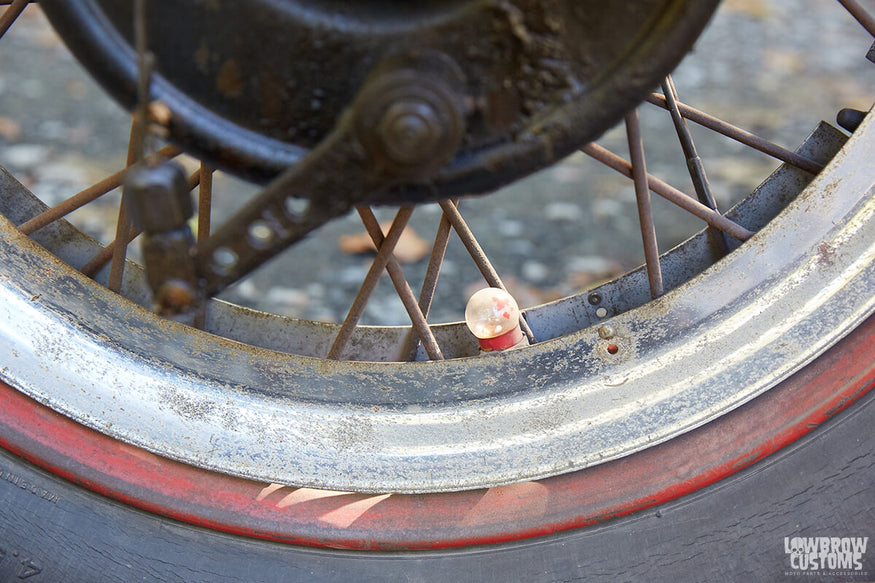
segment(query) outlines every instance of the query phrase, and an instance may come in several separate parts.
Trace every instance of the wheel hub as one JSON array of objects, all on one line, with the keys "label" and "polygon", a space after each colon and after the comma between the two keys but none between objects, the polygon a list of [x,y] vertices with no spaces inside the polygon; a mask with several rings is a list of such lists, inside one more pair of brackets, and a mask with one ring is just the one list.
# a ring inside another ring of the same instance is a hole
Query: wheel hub
[{"label": "wheel hub", "polygon": [[[232,0],[149,2],[147,20],[148,48],[157,58],[152,97],[164,102],[172,113],[166,124],[172,140],[219,167],[257,181],[266,181],[307,154],[336,127],[340,118],[378,66],[393,55],[412,55],[424,50],[440,52],[457,64],[464,80],[459,92],[465,108],[463,139],[450,141],[430,181],[433,188],[409,187],[385,193],[377,202],[416,202],[430,198],[487,191],[548,165],[601,134],[644,97],[687,52],[714,10],[717,1],[643,0],[633,3],[606,3],[593,0],[449,0],[425,2],[314,0],[236,2]],[[133,6],[127,0],[48,0],[40,4],[72,50],[96,78],[127,108],[135,105],[136,56],[133,50]],[[414,136],[432,132],[432,119],[413,114],[397,127],[375,125],[397,136],[406,155],[405,140],[414,139],[414,152],[425,142]],[[453,137],[458,127],[441,117],[436,122]]]}]

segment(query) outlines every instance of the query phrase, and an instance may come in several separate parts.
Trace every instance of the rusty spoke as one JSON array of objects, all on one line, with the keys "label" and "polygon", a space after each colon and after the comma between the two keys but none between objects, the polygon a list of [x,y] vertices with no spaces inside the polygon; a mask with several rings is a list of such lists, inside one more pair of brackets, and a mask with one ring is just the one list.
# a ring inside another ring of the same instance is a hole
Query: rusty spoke
[{"label": "rusty spoke", "polygon": [[189,191],[193,190],[201,185],[202,176],[201,172],[198,170],[192,173],[188,178],[187,183]]},{"label": "rusty spoke", "polygon": [[[113,241],[105,247],[96,255],[80,268],[80,272],[84,275],[88,277],[94,278],[101,269],[112,259],[117,241]],[[130,244],[142,231],[132,228],[129,232],[126,241],[126,245]]]},{"label": "rusty spoke", "polygon": [[199,245],[203,244],[209,236],[211,227],[212,190],[214,170],[202,162],[198,172],[199,181],[198,206],[197,241]]},{"label": "rusty spoke", "polygon": [[[452,227],[445,213],[442,213],[423,283],[420,292],[419,307],[425,317],[428,318],[436,289],[439,276],[452,230]],[[404,342],[401,354],[403,360],[411,361],[415,360],[420,339],[411,330]],[[458,199],[453,199],[453,204],[458,205]]]},{"label": "rusty spoke", "polygon": [[625,121],[630,154],[632,175],[635,188],[640,227],[645,255],[645,261],[652,299],[664,295],[664,288],[649,189],[645,158],[638,113],[637,109],[627,114]]},{"label": "rusty spoke", "polygon": [[[438,279],[445,255],[452,229],[449,219],[444,215],[442,215],[432,248],[432,251],[423,284],[420,293],[419,306],[426,316],[430,311],[436,288]],[[453,203],[458,205],[458,201],[454,200]]]},{"label": "rusty spoke", "polygon": [[10,3],[6,3],[10,6],[0,14],[0,39],[4,35],[15,21],[21,14],[27,6],[30,0],[14,0]]},{"label": "rusty spoke", "polygon": [[[460,238],[489,286],[507,290],[500,277],[476,239],[464,219],[459,212],[457,206],[450,201],[441,201],[440,205],[446,217]],[[535,343],[535,338],[524,316],[520,320],[521,329],[531,344]]]},{"label": "rusty spoke", "polygon": [[[651,174],[647,174],[648,185],[651,191],[702,219],[710,225],[715,227],[741,241],[747,240],[754,234],[749,230],[700,203],[690,196],[660,180]],[[629,162],[595,143],[591,143],[581,149],[584,153],[611,168],[632,179],[632,167]]]},{"label": "rusty spoke", "polygon": [[336,360],[340,358],[355,329],[355,328],[363,313],[368,301],[389,261],[401,235],[408,222],[414,207],[406,206],[400,208],[382,244],[379,248],[376,256],[330,349],[327,358]]},{"label": "rusty spoke", "polygon": [[[681,114],[677,105],[677,91],[670,75],[665,78],[661,85],[676,132],[686,159],[688,171],[699,201],[712,210],[719,213],[716,202],[711,191],[710,185],[705,172],[704,164],[698,154],[691,134],[685,120]],[[717,253],[721,256],[728,254],[728,244],[723,233],[715,228],[709,227],[709,238]]]},{"label": "rusty spoke", "polygon": [[[121,288],[127,252],[128,236],[132,228],[131,220],[128,216],[124,190],[119,206],[115,238],[114,238],[109,279],[107,287],[112,291],[119,292]],[[139,161],[142,154],[142,126],[136,114],[132,120],[126,166],[129,168]]]},{"label": "rusty spoke", "polygon": [[864,8],[855,0],[838,0],[841,5],[875,38],[875,17]]},{"label": "rusty spoke", "polygon": [[[141,161],[144,155],[146,137],[148,130],[148,109],[151,74],[155,58],[147,51],[146,28],[146,0],[135,0],[134,9],[134,25],[138,75],[137,84],[137,104],[132,121],[128,148],[127,165],[129,167]],[[115,242],[111,262],[108,289],[118,293],[121,288],[127,251],[128,235],[132,227],[125,200],[125,194],[123,191],[118,215]]]},{"label": "rusty spoke", "polygon": [[146,21],[146,0],[134,0],[134,38],[137,55],[137,104],[134,112],[128,154],[128,167],[138,162],[144,157],[145,149],[145,143],[149,127],[149,118],[148,111],[150,100],[150,93],[151,77],[154,66],[154,56],[148,51],[147,44]]},{"label": "rusty spoke", "polygon": [[[212,192],[214,170],[203,162],[201,162],[199,169],[196,173],[198,180],[197,240],[198,245],[203,245],[209,237],[211,226]],[[194,314],[193,322],[193,326],[199,329],[205,329],[207,302],[201,302],[199,307]]]},{"label": "rusty spoke", "polygon": [[[804,156],[773,143],[761,137],[678,101],[677,106],[679,111],[684,118],[736,141],[775,158],[785,163],[814,174],[818,173],[823,169],[822,165]],[[669,106],[665,96],[654,93],[647,97],[647,101],[669,111]]]},{"label": "rusty spoke", "polygon": [[[28,235],[64,217],[85,205],[109,193],[120,186],[128,172],[127,168],[111,175],[30,219],[18,227],[21,232]],[[167,159],[173,158],[182,152],[174,146],[166,146],[157,152],[156,155]]]},{"label": "rusty spoke", "polygon": [[[398,261],[391,253],[385,267],[411,320],[413,327],[431,360],[443,360],[443,356],[438,344],[427,322],[427,317],[417,301]],[[372,211],[369,207],[358,207],[357,210],[376,248],[380,249],[384,244],[385,238],[377,220]]]},{"label": "rusty spoke", "polygon": [[123,279],[124,269],[127,253],[127,246],[129,242],[129,234],[132,230],[132,225],[127,213],[126,206],[123,195],[122,201],[119,206],[116,233],[112,246],[113,250],[111,258],[111,266],[109,279],[107,287],[112,291],[116,292],[120,291]]}]

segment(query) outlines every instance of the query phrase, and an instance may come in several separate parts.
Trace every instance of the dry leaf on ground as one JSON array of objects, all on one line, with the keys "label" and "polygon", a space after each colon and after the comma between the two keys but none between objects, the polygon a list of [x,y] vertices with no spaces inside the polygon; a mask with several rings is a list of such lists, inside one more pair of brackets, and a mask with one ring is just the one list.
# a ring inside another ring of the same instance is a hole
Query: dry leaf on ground
[{"label": "dry leaf on ground", "polygon": [[0,117],[0,137],[4,138],[10,142],[14,142],[18,140],[21,134],[21,126],[13,119],[6,117]]},{"label": "dry leaf on ground", "polygon": [[[410,227],[406,227],[403,232],[394,250],[395,257],[402,263],[413,263],[419,261],[429,254],[431,247],[428,242],[423,239]],[[359,254],[371,252],[375,252],[376,248],[367,232],[341,236],[339,240],[339,246],[342,252],[349,254]],[[391,222],[385,222],[380,225],[385,235],[391,226]]]},{"label": "dry leaf on ground", "polygon": [[734,12],[744,14],[753,18],[760,19],[767,18],[770,14],[770,10],[768,4],[762,0],[728,0],[724,3],[726,9]]}]

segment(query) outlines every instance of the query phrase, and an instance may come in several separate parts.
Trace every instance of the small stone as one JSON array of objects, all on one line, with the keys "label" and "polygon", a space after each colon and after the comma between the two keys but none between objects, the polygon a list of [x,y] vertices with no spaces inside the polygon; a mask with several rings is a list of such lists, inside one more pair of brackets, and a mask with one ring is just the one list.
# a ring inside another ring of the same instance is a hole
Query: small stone
[{"label": "small stone", "polygon": [[325,286],[318,282],[314,282],[307,285],[306,290],[307,294],[312,298],[320,298],[325,295]]},{"label": "small stone", "polygon": [[616,262],[600,256],[577,256],[570,259],[567,264],[567,274],[564,281],[559,285],[563,295],[578,293],[581,289],[586,289],[617,276],[623,272],[622,266]]},{"label": "small stone", "polygon": [[80,166],[75,165],[75,161],[71,160],[70,162],[55,162],[49,165],[44,166],[39,170],[38,176],[41,181],[49,181],[65,185],[71,189],[77,189],[88,185],[90,174],[87,169]]},{"label": "small stone", "polygon": [[271,304],[299,308],[308,306],[309,301],[309,295],[305,292],[301,290],[293,288],[273,287],[268,290],[264,297],[264,301]]},{"label": "small stone", "polygon": [[552,169],[552,176],[556,182],[564,184],[575,184],[580,182],[587,176],[587,169],[579,164],[562,164]]},{"label": "small stone", "polygon": [[235,286],[236,293],[242,298],[246,300],[253,300],[259,297],[260,293],[254,282],[250,279],[245,279]]},{"label": "small stone", "polygon": [[547,205],[544,210],[544,215],[547,220],[554,221],[577,221],[583,218],[583,209],[578,205],[573,203],[559,202],[555,202]]},{"label": "small stone", "polygon": [[396,294],[389,294],[382,296],[373,296],[369,302],[365,309],[365,314],[373,325],[384,326],[392,326],[409,324],[409,317],[402,301]]},{"label": "small stone", "polygon": [[599,274],[610,273],[619,269],[619,265],[615,262],[600,256],[576,256],[569,259],[567,263],[567,270],[570,272],[583,272]]},{"label": "small stone", "polygon": [[521,271],[522,275],[525,280],[537,283],[546,280],[550,274],[550,268],[545,264],[535,261],[526,261],[523,265]]},{"label": "small stone", "polygon": [[[336,272],[336,278],[338,284],[345,285],[360,285],[366,276],[369,269],[369,265],[360,265],[354,266],[346,267]],[[333,293],[335,288],[330,288]]]},{"label": "small stone", "polygon": [[10,142],[14,142],[18,140],[21,134],[21,126],[13,119],[6,117],[0,117],[0,136]]},{"label": "small stone", "polygon": [[68,97],[75,99],[84,99],[88,94],[88,86],[83,81],[76,79],[66,81],[64,89]]},{"label": "small stone", "polygon": [[523,235],[525,227],[522,221],[514,220],[503,220],[498,223],[498,230],[501,235],[505,237],[512,238],[519,237]]},{"label": "small stone", "polygon": [[441,266],[440,272],[442,276],[451,276],[457,274],[459,270],[458,264],[454,261],[445,258]]},{"label": "small stone", "polygon": [[504,248],[506,252],[516,255],[528,256],[533,253],[535,248],[534,243],[526,239],[513,239],[504,244]]},{"label": "small stone", "polygon": [[158,291],[155,299],[159,309],[159,313],[166,316],[181,313],[190,308],[195,298],[194,290],[186,282],[178,280],[171,280],[164,283]]},{"label": "small stone", "polygon": [[4,149],[2,153],[2,158],[5,164],[11,167],[22,169],[32,169],[44,163],[49,156],[50,151],[50,147],[34,144],[18,144]]},{"label": "small stone", "polygon": [[47,120],[40,123],[38,127],[38,132],[41,137],[47,140],[63,140],[66,136],[68,132],[68,127],[66,123],[58,120]]},{"label": "small stone", "polygon": [[618,217],[623,216],[625,210],[625,206],[622,202],[608,198],[600,198],[595,200],[592,206],[594,215],[598,218]]}]

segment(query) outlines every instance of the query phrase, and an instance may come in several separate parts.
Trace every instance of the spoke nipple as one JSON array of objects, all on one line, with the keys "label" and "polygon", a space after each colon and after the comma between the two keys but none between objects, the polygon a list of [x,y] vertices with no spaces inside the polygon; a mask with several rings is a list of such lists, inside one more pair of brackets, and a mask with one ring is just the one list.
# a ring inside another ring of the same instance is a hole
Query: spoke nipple
[{"label": "spoke nipple", "polygon": [[528,342],[521,330],[520,323],[521,314],[517,302],[507,291],[499,288],[485,288],[472,295],[467,304],[465,312],[466,325],[479,341],[481,352],[485,353],[520,348],[528,346]]},{"label": "spoke nipple", "polygon": [[591,293],[588,297],[588,301],[591,305],[596,306],[597,306],[601,303],[602,299],[601,295],[597,293]]},{"label": "spoke nipple", "polygon": [[227,247],[220,247],[212,253],[212,269],[218,274],[224,274],[236,267],[238,260],[238,255],[231,249]]}]

